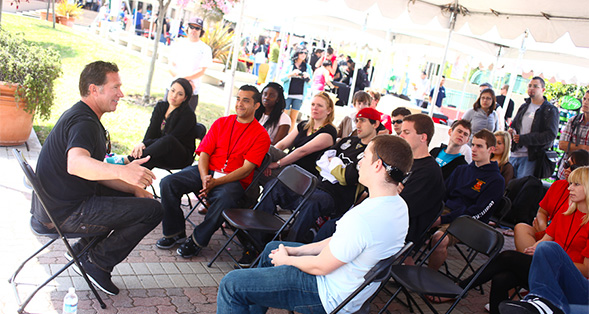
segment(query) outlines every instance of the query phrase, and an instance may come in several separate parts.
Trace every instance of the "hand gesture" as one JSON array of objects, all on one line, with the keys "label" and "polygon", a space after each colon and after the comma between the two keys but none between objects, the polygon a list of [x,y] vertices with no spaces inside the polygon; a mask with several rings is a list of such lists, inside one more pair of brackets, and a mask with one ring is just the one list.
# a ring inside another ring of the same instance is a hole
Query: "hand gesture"
[{"label": "hand gesture", "polygon": [[120,179],[125,182],[143,189],[152,184],[153,180],[157,177],[148,169],[142,166],[142,165],[150,159],[150,156],[144,157],[146,158],[137,159],[130,163],[121,167]]},{"label": "hand gesture", "polygon": [[217,183],[216,179],[211,176],[212,175],[208,175],[202,180],[203,186],[203,188],[198,192],[200,192],[199,196],[202,197],[206,197],[211,190],[215,187],[216,187]]},{"label": "hand gesture", "polygon": [[279,249],[274,250],[269,254],[269,258],[270,258],[273,265],[276,266],[286,265],[286,261],[289,255],[288,254],[286,247],[282,244],[280,244],[278,248]]},{"label": "hand gesture", "polygon": [[140,143],[135,145],[131,153],[131,156],[135,158],[141,158],[143,154],[143,151],[146,147],[144,143]]}]

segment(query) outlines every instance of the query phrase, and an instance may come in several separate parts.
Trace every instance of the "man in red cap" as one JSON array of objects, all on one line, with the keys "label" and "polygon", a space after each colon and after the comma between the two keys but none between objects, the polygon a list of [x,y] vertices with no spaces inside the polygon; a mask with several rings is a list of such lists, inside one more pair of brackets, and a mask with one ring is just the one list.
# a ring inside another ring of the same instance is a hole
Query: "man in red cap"
[{"label": "man in red cap", "polygon": [[193,87],[193,94],[188,105],[194,110],[198,104],[198,95],[201,83],[201,78],[204,74],[206,69],[212,64],[212,49],[199,39],[205,34],[203,19],[196,17],[191,17],[188,22],[187,38],[178,39],[173,45],[171,49],[172,53],[170,60],[170,66],[168,70],[173,77],[170,82],[178,78],[184,78],[190,81]]},{"label": "man in red cap", "polygon": [[[325,152],[316,162],[320,181],[316,189],[300,211],[288,235],[286,240],[307,243],[313,240],[314,232],[310,230],[316,228],[316,220],[321,217],[340,218],[354,204],[360,194],[364,191],[364,187],[358,184],[358,171],[357,166],[358,162],[364,155],[364,151],[368,144],[377,134],[377,129],[380,124],[381,113],[372,108],[364,108],[357,113],[355,121],[357,129],[357,136],[343,138]],[[277,185],[258,208],[269,213],[274,213],[277,204],[284,208],[295,208],[300,199],[285,186]],[[251,245],[245,245],[244,254],[238,263],[243,267],[247,267],[256,258],[256,253]]]}]

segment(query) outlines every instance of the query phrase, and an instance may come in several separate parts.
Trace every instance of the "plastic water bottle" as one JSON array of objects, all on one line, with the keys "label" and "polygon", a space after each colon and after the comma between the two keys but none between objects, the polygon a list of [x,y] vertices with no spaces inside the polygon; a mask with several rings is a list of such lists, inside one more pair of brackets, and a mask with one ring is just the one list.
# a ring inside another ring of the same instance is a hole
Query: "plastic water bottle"
[{"label": "plastic water bottle", "polygon": [[65,295],[63,303],[63,314],[77,314],[78,298],[75,292],[75,288],[74,287],[70,287],[67,294]]}]

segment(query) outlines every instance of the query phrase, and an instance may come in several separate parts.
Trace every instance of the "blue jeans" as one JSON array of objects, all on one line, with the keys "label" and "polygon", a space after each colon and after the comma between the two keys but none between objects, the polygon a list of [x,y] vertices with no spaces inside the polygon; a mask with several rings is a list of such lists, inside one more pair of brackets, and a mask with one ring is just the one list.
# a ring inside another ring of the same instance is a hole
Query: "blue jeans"
[{"label": "blue jeans", "polygon": [[587,313],[587,306],[589,303],[589,280],[583,276],[563,249],[555,242],[550,241],[540,242],[534,253],[529,276],[529,284],[530,292],[526,298],[529,299],[535,296],[541,297],[548,300],[566,313]]},{"label": "blue jeans", "polygon": [[288,242],[270,242],[264,250],[258,268],[234,270],[227,274],[221,281],[217,297],[217,313],[221,314],[232,313],[265,313],[269,307],[289,310],[301,313],[325,313],[318,292],[316,276],[308,274],[292,266],[283,266],[273,267],[268,256],[272,250],[277,248],[281,243],[292,248],[303,244]]},{"label": "blue jeans", "polygon": [[[118,191],[99,185],[95,196],[91,197],[81,205],[60,225],[63,232],[82,233],[88,233],[112,231],[108,236],[98,241],[94,247],[89,250],[89,254],[94,264],[108,272],[112,272],[114,266],[124,260],[140,241],[159,224],[162,218],[162,208],[158,201],[153,199],[132,197],[132,195]],[[74,247],[79,250],[85,246],[90,239],[82,238]]]},{"label": "blue jeans", "polygon": [[293,109],[299,111],[302,106],[302,100],[300,99],[287,98],[286,101],[285,111],[286,110],[288,110]]},{"label": "blue jeans", "polygon": [[[192,192],[197,193],[202,189],[202,182],[198,168],[198,166],[189,166],[181,171],[163,178],[160,183],[161,198],[161,202],[164,212],[162,223],[164,237],[171,237],[185,233],[185,225],[184,216],[180,205],[182,195]],[[210,191],[207,197],[209,204],[208,211],[203,222],[196,226],[193,232],[192,238],[199,246],[203,247],[207,246],[214,232],[220,228],[224,220],[222,216],[222,211],[229,208],[233,208],[237,207],[237,201],[243,197],[244,193],[244,189],[239,181],[234,181],[216,187]]]},{"label": "blue jeans", "polygon": [[269,62],[269,69],[268,74],[266,78],[266,83],[274,81],[274,79],[276,75],[277,66],[278,64],[273,62]]},{"label": "blue jeans", "polygon": [[536,161],[530,161],[529,162],[528,157],[510,157],[509,162],[513,165],[514,169],[515,178],[522,178],[528,176],[533,176],[534,174],[535,167],[536,163]]}]

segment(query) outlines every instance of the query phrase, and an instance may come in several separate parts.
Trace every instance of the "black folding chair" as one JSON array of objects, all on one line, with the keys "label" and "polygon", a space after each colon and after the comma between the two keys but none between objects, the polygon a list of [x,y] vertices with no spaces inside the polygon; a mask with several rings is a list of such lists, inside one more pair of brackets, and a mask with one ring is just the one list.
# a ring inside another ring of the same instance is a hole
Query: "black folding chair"
[{"label": "black folding chair", "polygon": [[[275,181],[265,190],[261,199],[253,209],[246,208],[232,209],[225,209],[222,214],[225,220],[235,231],[213,258],[208,265],[210,267],[223,251],[226,251],[233,261],[238,265],[237,261],[230,253],[227,249],[228,245],[239,232],[248,238],[258,252],[263,252],[264,244],[250,234],[249,231],[255,231],[269,234],[273,234],[272,242],[277,239],[295,219],[300,209],[304,206],[308,199],[315,189],[318,181],[316,177],[297,165],[293,164],[288,166],[280,173]],[[259,206],[270,193],[277,184],[282,184],[296,194],[302,197],[302,199],[286,220],[275,214],[257,210]],[[260,257],[258,256],[252,264],[252,268],[257,263]]]},{"label": "black folding chair", "polygon": [[[40,289],[41,289],[75,263],[81,272],[83,277],[95,296],[103,310],[106,306],[89,279],[83,267],[79,262],[79,258],[91,248],[99,238],[107,236],[109,232],[103,233],[63,233],[54,219],[50,211],[46,205],[46,202],[49,197],[42,186],[34,171],[19,150],[13,148],[13,153],[22,169],[29,184],[33,189],[51,223],[54,228],[50,228],[38,221],[35,217],[31,217],[30,225],[32,230],[36,235],[47,237],[51,239],[25,260],[17,269],[8,281],[12,285],[19,306],[18,313],[22,313],[28,304]],[[72,260],[70,261],[41,284],[37,285],[36,289],[22,302],[18,292],[17,286],[25,283],[17,283],[16,278],[27,262],[28,262],[54,243],[58,239],[62,239]],[[67,239],[82,238],[92,238],[79,254],[75,255]]]},{"label": "black folding chair", "polygon": [[408,242],[396,253],[390,257],[382,260],[372,267],[371,270],[364,275],[364,282],[351,294],[330,313],[333,314],[337,313],[341,310],[351,301],[364,289],[369,285],[373,283],[380,283],[379,288],[362,304],[361,308],[356,311],[357,314],[370,312],[370,303],[379,292],[390,277],[390,273],[391,267],[395,264],[399,264],[408,254],[413,245],[413,242]]},{"label": "black folding chair", "polygon": [[510,212],[512,208],[512,204],[511,199],[504,195],[495,209],[493,214],[490,220],[491,221],[495,222],[496,226],[501,227],[507,227],[512,229],[514,228],[514,224],[504,220],[505,218]]},{"label": "black folding chair", "polygon": [[393,266],[391,272],[392,277],[396,283],[401,285],[381,310],[382,314],[401,291],[405,292],[410,302],[412,303],[423,313],[421,309],[409,292],[414,292],[421,298],[433,313],[438,313],[426,297],[427,295],[437,297],[452,298],[456,299],[445,313],[450,313],[464,296],[492,259],[501,251],[504,241],[503,235],[494,229],[483,223],[469,216],[461,216],[454,221],[440,239],[427,254],[426,260],[449,233],[454,236],[465,245],[478,253],[487,256],[487,260],[477,269],[474,272],[471,279],[464,289],[457,285],[455,281],[442,273],[424,266],[425,258],[418,266],[398,265]]}]

